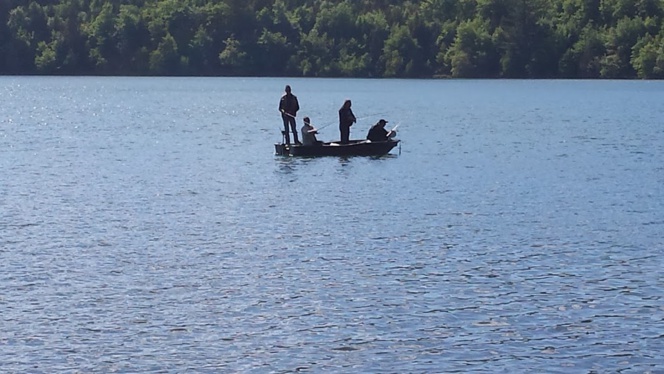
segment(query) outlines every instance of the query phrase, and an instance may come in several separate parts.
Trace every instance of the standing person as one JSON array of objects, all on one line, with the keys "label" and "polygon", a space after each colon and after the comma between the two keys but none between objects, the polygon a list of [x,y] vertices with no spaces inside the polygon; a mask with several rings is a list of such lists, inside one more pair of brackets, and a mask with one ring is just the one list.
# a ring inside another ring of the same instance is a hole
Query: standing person
[{"label": "standing person", "polygon": [[350,132],[350,128],[352,124],[356,122],[356,118],[351,109],[351,100],[347,99],[339,110],[339,126],[341,139],[341,143],[345,144],[349,143]]},{"label": "standing person", "polygon": [[321,145],[322,142],[317,140],[316,136],[317,130],[311,125],[309,117],[304,117],[303,122],[304,120],[304,124],[301,129],[302,141],[305,146],[317,145]]},{"label": "standing person", "polygon": [[385,128],[385,125],[389,122],[381,118],[376,124],[372,126],[367,135],[367,139],[373,142],[380,141],[386,141],[392,137],[396,136],[396,131],[392,130],[388,132]]},{"label": "standing person", "polygon": [[285,86],[285,94],[281,98],[279,104],[279,110],[281,113],[285,131],[284,133],[286,140],[286,144],[290,144],[289,126],[292,131],[295,143],[297,144],[301,144],[298,139],[296,124],[296,115],[299,108],[299,104],[296,96],[291,93],[291,87],[288,85]]}]

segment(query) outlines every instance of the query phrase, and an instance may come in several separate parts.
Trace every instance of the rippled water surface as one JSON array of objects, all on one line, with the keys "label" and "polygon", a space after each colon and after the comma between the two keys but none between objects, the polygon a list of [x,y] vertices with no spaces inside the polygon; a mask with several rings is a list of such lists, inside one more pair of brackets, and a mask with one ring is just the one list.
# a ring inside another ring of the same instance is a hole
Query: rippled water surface
[{"label": "rippled water surface", "polygon": [[[1,77],[0,92],[0,373],[208,372],[276,372],[412,373],[455,372],[522,373],[664,373],[664,82],[602,81],[496,81],[416,80],[80,78]],[[338,139],[335,113],[345,98],[351,98],[358,120],[351,137],[363,137],[371,124],[382,117],[397,125],[402,146],[381,158],[286,158],[273,155],[281,124],[276,107],[284,85],[289,83],[324,140]]]}]

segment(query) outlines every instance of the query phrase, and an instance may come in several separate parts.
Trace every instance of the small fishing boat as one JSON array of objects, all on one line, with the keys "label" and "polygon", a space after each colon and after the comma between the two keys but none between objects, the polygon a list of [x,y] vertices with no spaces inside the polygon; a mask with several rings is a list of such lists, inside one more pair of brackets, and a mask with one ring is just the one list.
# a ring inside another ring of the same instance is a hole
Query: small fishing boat
[{"label": "small fishing boat", "polygon": [[279,143],[275,143],[275,151],[277,155],[288,156],[301,156],[308,157],[331,156],[381,156],[388,153],[399,144],[400,140],[396,139],[392,139],[385,141],[373,142],[369,140],[351,140],[346,144],[342,144],[338,142],[331,142],[321,143],[317,145],[299,145]]}]

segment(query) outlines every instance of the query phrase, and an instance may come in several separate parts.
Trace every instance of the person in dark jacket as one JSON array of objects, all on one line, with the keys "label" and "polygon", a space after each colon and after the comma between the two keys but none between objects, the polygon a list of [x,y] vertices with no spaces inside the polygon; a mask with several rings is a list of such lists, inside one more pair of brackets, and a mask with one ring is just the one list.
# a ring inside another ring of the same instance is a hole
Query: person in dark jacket
[{"label": "person in dark jacket", "polygon": [[295,143],[300,144],[298,137],[298,134],[296,126],[296,114],[299,109],[299,104],[296,96],[291,93],[291,87],[287,84],[285,88],[285,94],[281,98],[279,104],[279,110],[281,113],[284,126],[284,133],[286,141],[286,144],[290,144],[290,137],[289,130],[292,131]]},{"label": "person in dark jacket", "polygon": [[356,118],[351,109],[351,100],[346,100],[342,106],[339,110],[339,126],[341,139],[341,143],[345,144],[349,143],[350,132],[350,128],[352,124],[356,122]]},{"label": "person in dark jacket", "polygon": [[384,128],[388,121],[384,120],[385,119],[380,119],[376,124],[372,126],[367,135],[367,139],[373,142],[378,141],[386,141],[392,137],[396,136],[396,131],[392,130],[393,131],[388,131]]}]

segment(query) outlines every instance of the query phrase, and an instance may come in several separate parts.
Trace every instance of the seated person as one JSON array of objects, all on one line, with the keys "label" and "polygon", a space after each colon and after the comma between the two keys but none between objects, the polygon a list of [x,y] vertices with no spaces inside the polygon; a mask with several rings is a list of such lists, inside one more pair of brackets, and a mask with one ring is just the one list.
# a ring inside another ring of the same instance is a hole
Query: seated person
[{"label": "seated person", "polygon": [[317,130],[311,125],[309,117],[303,117],[304,124],[301,130],[302,139],[303,145],[307,146],[316,145],[320,145],[323,143],[317,140],[316,136]]},{"label": "seated person", "polygon": [[393,130],[388,132],[385,128],[387,121],[381,118],[376,124],[372,126],[367,135],[367,139],[373,142],[380,141],[386,141],[396,136],[396,131]]}]

